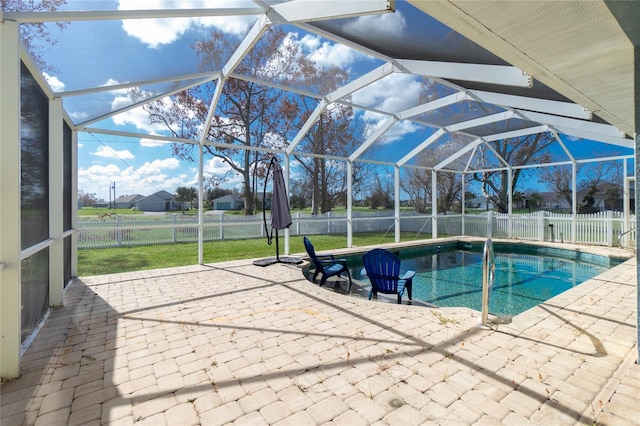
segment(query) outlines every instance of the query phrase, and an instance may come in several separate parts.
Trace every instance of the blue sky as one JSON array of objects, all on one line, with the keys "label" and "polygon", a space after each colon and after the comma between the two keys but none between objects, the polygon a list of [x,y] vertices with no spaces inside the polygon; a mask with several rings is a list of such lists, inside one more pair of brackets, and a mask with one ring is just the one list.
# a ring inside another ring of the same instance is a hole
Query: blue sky
[{"label": "blue sky", "polygon": [[[160,19],[75,22],[62,32],[52,30],[59,40],[45,57],[56,70],[47,74],[49,83],[55,91],[67,91],[197,72],[198,61],[190,45],[215,29],[240,38],[257,17],[246,17]],[[115,181],[117,196],[134,193],[146,195],[161,190],[172,192],[179,186],[197,186],[197,164],[181,161],[172,155],[171,145],[150,139],[130,138],[112,135],[79,133],[78,188],[87,193],[95,193],[98,197],[108,200],[110,187]],[[348,70],[352,80],[378,67],[383,63],[354,50],[293,27],[284,27],[292,33],[290,39],[319,66],[336,65]],[[419,78],[403,74],[394,74],[354,94],[354,100],[371,107],[396,112],[418,105]],[[233,7],[234,2],[215,0],[192,0],[170,1],[157,0],[81,1],[68,0],[66,8],[77,10],[89,8],[149,9],[175,6],[195,8]],[[395,162],[434,131],[405,120],[397,123],[386,133],[381,145],[381,157]],[[65,107],[76,123],[129,103],[126,91],[115,91],[64,99]],[[146,134],[165,134],[164,126],[149,123],[147,113],[139,107],[92,125],[101,128]],[[412,14],[403,12],[405,5],[400,3],[396,13],[358,18],[350,24],[365,33],[373,28],[392,28],[400,30],[393,35],[407,36],[402,30],[411,24]],[[230,169],[221,160],[208,157],[204,166],[206,176],[221,176]],[[373,131],[388,118],[364,110],[357,117]],[[228,175],[227,188],[240,187],[240,176]],[[582,142],[587,151],[594,150]],[[393,141],[395,149],[387,149]],[[378,34],[382,38],[392,35]],[[612,147],[602,147],[609,152]],[[381,170],[383,176],[389,170]]]},{"label": "blue sky", "polygon": [[[214,29],[242,37],[247,27],[253,23],[255,17],[227,17],[200,19],[155,19],[131,21],[75,22],[58,35],[58,41],[45,58],[51,61],[57,71],[48,74],[48,80],[54,91],[67,91],[96,86],[150,78],[149,73],[153,76],[166,76],[189,72],[197,72],[198,61],[190,46],[197,37]],[[177,160],[173,155],[170,145],[147,139],[133,139],[110,135],[79,133],[79,189],[108,200],[111,183],[116,182],[117,195],[137,193],[147,194],[160,190],[174,192],[177,186],[195,186],[197,182],[197,164]],[[335,65],[349,69],[353,79],[379,66],[381,62],[354,50],[291,27],[293,41],[320,66]],[[375,85],[355,95],[367,104],[400,110],[416,104],[417,82],[414,76],[396,75],[384,84]],[[144,111],[137,107],[94,126],[124,131],[164,134],[163,126],[150,124]],[[359,18],[364,28],[404,25],[404,16],[400,13]],[[82,102],[72,98],[65,98],[65,106],[75,120],[79,121],[101,110],[92,110],[92,103],[83,97]],[[229,169],[218,159],[208,158],[205,165],[205,175],[221,175]],[[417,130],[412,124],[405,122],[394,127],[387,137],[389,141]],[[127,100],[124,92],[110,92],[92,97],[104,101],[108,96],[112,108]],[[199,1],[180,2],[181,7],[213,7],[220,2],[203,0]],[[121,0],[115,3],[121,9],[140,9],[140,1]],[[240,186],[240,177],[234,176],[223,186],[231,188]],[[161,7],[168,2],[158,1],[147,1],[144,8]],[[363,119],[377,124],[382,118],[366,112]],[[68,8],[82,8],[77,2],[69,1]],[[107,1],[94,3],[83,2],[82,5],[106,5]],[[376,25],[376,20],[384,20],[386,25]],[[115,48],[116,56],[111,56]]]}]

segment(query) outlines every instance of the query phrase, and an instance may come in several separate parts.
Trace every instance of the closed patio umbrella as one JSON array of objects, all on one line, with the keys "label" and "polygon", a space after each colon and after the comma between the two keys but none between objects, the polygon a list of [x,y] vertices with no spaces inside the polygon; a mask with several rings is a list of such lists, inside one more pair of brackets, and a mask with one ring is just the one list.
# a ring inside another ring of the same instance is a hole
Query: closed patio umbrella
[{"label": "closed patio umbrella", "polygon": [[[258,259],[253,262],[256,266],[267,266],[276,263],[298,264],[302,262],[301,258],[287,256],[279,257],[278,231],[289,227],[292,223],[289,204],[282,169],[275,155],[271,160],[269,166],[265,179],[263,195],[263,218],[268,244],[271,245],[273,237],[273,232],[275,229],[276,254],[275,258]],[[271,204],[271,216],[270,218],[271,228],[270,232],[267,228],[265,208],[266,196],[266,187],[269,177],[270,170],[273,170],[273,186]]]},{"label": "closed patio umbrella", "polygon": [[282,169],[278,161],[273,156],[270,166],[273,165],[273,188],[271,206],[271,228],[277,230],[282,230],[289,227],[292,223],[289,204]]}]

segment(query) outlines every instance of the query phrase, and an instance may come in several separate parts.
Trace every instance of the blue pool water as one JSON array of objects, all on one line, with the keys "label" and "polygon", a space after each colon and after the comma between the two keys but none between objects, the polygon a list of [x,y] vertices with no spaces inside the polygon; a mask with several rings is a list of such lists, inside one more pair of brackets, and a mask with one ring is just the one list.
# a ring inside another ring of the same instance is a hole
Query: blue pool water
[{"label": "blue pool water", "polygon": [[[541,303],[603,272],[621,262],[623,260],[565,250],[510,244],[494,244],[496,259],[495,283],[490,298],[489,310],[492,315],[513,316]],[[465,243],[455,243],[444,246],[430,246],[420,249],[411,249],[397,253],[402,260],[401,270],[416,270],[416,275],[413,281],[413,299],[439,306],[454,307],[466,307],[481,311],[482,281],[482,244],[477,242],[475,247]],[[353,277],[368,283],[366,276],[361,276],[361,264],[351,270]]]}]

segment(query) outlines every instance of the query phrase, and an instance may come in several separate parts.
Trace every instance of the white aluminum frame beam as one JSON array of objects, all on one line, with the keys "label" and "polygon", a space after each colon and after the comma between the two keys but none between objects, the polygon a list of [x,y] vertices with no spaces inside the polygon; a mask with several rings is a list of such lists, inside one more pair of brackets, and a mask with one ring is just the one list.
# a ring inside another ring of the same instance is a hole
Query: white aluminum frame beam
[{"label": "white aluminum frame beam", "polygon": [[[396,114],[399,119],[407,119],[431,111],[452,105],[465,100],[467,96],[462,92],[458,92],[453,94],[445,96],[418,106],[407,109]],[[436,127],[442,127],[441,125]]]},{"label": "white aluminum frame beam", "polygon": [[185,8],[179,9],[157,9],[135,10],[111,10],[89,11],[69,11],[41,12],[4,12],[4,19],[10,21],[21,23],[67,22],[80,21],[118,20],[133,19],[157,19],[180,18],[209,17],[240,16],[244,16],[261,15],[265,13],[265,9],[258,7],[249,7],[245,8],[216,8],[194,9]]},{"label": "white aluminum frame beam", "polygon": [[450,132],[454,132],[457,131],[471,128],[493,123],[501,121],[505,121],[514,118],[514,113],[510,111],[506,111],[495,114],[489,115],[482,117],[466,121],[445,126],[445,129]]},{"label": "white aluminum frame beam", "polygon": [[221,71],[223,81],[233,72],[240,62],[255,45],[267,29],[271,26],[271,21],[264,15],[257,20],[224,66]]},{"label": "white aluminum frame beam", "polygon": [[79,96],[90,94],[107,92],[157,84],[170,83],[198,79],[199,83],[190,82],[189,85],[182,86],[186,88],[201,84],[220,78],[222,72],[218,71],[213,72],[177,76],[173,76],[162,78],[129,82],[103,86],[59,92],[54,92],[54,96],[57,98],[61,98]]},{"label": "white aluminum frame beam", "polygon": [[347,158],[352,162],[357,160],[360,155],[367,149],[380,137],[392,126],[399,120],[395,117],[391,117],[386,121],[362,144]]},{"label": "white aluminum frame beam", "polygon": [[143,105],[183,91],[188,89],[208,82],[213,80],[207,80],[205,81],[194,82],[187,85],[176,88],[170,91],[160,93],[117,109],[101,115],[97,116],[85,121],[78,123],[77,126],[86,126],[117,115],[124,112],[131,110]]},{"label": "white aluminum frame beam", "polygon": [[299,1],[286,2],[273,5],[267,13],[272,16],[272,11],[281,17],[287,22],[308,22],[331,19],[357,17],[374,14],[389,13],[395,11],[395,0],[377,0],[357,1],[329,0],[324,0],[321,2]]},{"label": "white aluminum frame beam", "polygon": [[625,133],[613,126],[605,124],[596,123],[563,117],[537,112],[516,109],[515,111],[519,117],[526,120],[556,127],[556,126],[566,128],[593,133],[616,138],[625,139]]},{"label": "white aluminum frame beam", "polygon": [[466,154],[470,151],[474,150],[485,141],[481,138],[480,138],[473,141],[457,152],[446,159],[437,164],[432,168],[435,170],[441,170],[445,166],[458,159]]},{"label": "white aluminum frame beam", "polygon": [[524,109],[530,111],[534,111],[587,120],[592,120],[593,116],[591,112],[578,104],[527,97],[475,90],[468,90],[468,99],[471,100],[492,104],[509,108]]},{"label": "white aluminum frame beam", "polygon": [[627,138],[614,136],[604,135],[600,133],[596,133],[586,130],[554,124],[553,127],[558,133],[579,138],[591,140],[592,141],[614,145],[630,149],[635,149],[635,144],[633,140]]},{"label": "white aluminum frame beam", "polygon": [[554,138],[561,147],[569,159],[573,162],[575,162],[575,158],[562,140],[557,132],[553,130],[550,130],[551,135],[552,134]]},{"label": "white aluminum frame beam", "polygon": [[412,158],[422,151],[441,137],[448,132],[444,128],[440,128],[430,136],[399,160],[396,164],[399,166],[403,166]]},{"label": "white aluminum frame beam", "polygon": [[398,66],[412,74],[433,77],[456,80],[468,81],[528,88],[532,87],[533,79],[521,70],[512,66],[492,65],[431,61],[400,59],[395,61]]}]

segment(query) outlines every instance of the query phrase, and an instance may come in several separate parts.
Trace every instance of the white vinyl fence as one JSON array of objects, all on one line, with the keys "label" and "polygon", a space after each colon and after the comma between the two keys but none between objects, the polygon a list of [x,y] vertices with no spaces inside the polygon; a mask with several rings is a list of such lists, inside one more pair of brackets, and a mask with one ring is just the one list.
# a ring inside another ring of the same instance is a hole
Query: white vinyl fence
[{"label": "white vinyl fence", "polygon": [[[198,241],[198,217],[194,215],[169,214],[165,215],[114,215],[101,217],[83,216],[78,218],[78,248],[92,248],[194,242]],[[438,215],[436,219],[439,236],[454,236],[463,235],[485,237],[516,238],[522,240],[573,242],[573,219],[571,214],[558,214],[541,211],[528,214],[515,214],[511,216],[489,212],[481,214],[458,214]],[[588,215],[577,215],[576,220],[576,243],[609,246],[618,246],[618,238],[624,229],[624,218],[622,213],[609,211]],[[241,216],[221,214],[204,214],[204,240],[244,239],[265,237],[262,214],[250,216]],[[292,216],[291,236],[327,234],[347,234],[347,214],[328,213],[323,215],[307,215],[298,213]],[[386,232],[393,235],[395,219],[392,212],[381,212],[363,213],[353,213],[353,232]],[[408,212],[400,215],[400,231],[414,233],[417,238],[431,238],[433,216]],[[635,230],[624,236],[621,242],[624,246],[632,246],[636,240]],[[630,220],[630,228],[635,228],[635,215]]]}]

